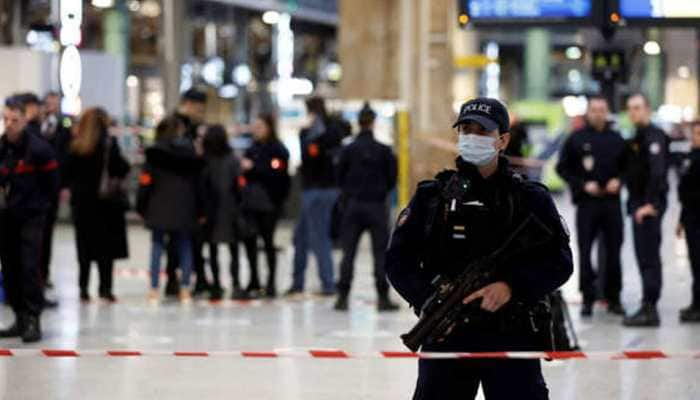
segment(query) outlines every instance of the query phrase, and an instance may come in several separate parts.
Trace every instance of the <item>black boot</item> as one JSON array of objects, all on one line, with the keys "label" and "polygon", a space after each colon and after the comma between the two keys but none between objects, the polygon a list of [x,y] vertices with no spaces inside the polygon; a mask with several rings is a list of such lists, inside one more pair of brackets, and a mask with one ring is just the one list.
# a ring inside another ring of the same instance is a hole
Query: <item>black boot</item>
[{"label": "black boot", "polygon": [[168,280],[165,287],[165,296],[168,297],[176,297],[179,295],[180,287],[179,280],[176,278],[171,278],[173,279],[168,279]]},{"label": "black boot", "polygon": [[209,283],[205,280],[203,279],[197,279],[195,283],[194,289],[192,294],[194,295],[192,296],[198,296],[206,294],[204,293],[208,293],[211,291],[211,287]]},{"label": "black boot", "polygon": [[349,307],[348,296],[348,294],[339,294],[335,304],[333,308],[337,311],[348,311]]},{"label": "black boot", "polygon": [[17,315],[14,322],[11,326],[6,329],[0,331],[0,338],[10,338],[21,337],[24,331],[24,317],[20,315]]},{"label": "black boot", "polygon": [[694,301],[691,305],[681,310],[680,309],[679,318],[681,322],[689,322],[693,323],[696,322],[700,322],[700,303]]},{"label": "black boot", "polygon": [[398,304],[394,303],[389,299],[388,295],[380,295],[378,299],[377,308],[378,312],[391,312],[398,311],[400,308]]},{"label": "black boot", "polygon": [[38,316],[27,316],[24,331],[22,335],[22,341],[25,343],[34,343],[40,341],[42,337],[41,329],[40,324],[40,320]]},{"label": "black boot", "polygon": [[265,290],[265,297],[269,299],[273,299],[277,297],[277,293],[276,286],[273,284],[268,284]]},{"label": "black boot", "polygon": [[607,309],[608,313],[616,315],[623,316],[625,315],[625,311],[624,308],[619,300],[609,300]]},{"label": "black boot", "polygon": [[660,321],[657,309],[655,304],[651,303],[643,303],[640,309],[635,314],[631,316],[625,317],[623,321],[623,325],[627,327],[656,327],[660,326]]},{"label": "black boot", "polygon": [[593,313],[593,309],[594,303],[590,302],[584,302],[582,305],[581,309],[580,314],[582,318],[588,318],[592,317]]},{"label": "black boot", "polygon": [[231,295],[231,299],[234,300],[249,300],[250,298],[247,291],[242,290],[240,286],[234,283]]}]

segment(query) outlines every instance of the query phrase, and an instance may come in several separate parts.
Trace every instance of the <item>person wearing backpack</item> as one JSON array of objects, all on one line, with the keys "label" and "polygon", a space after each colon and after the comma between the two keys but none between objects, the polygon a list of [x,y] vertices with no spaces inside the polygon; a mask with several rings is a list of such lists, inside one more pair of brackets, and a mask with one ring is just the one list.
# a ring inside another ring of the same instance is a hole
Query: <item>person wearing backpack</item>
[{"label": "person wearing backpack", "polygon": [[318,273],[321,283],[320,296],[334,296],[336,292],[332,256],[331,217],[338,194],[335,172],[336,157],[343,139],[343,134],[327,113],[324,99],[320,97],[311,97],[305,102],[310,117],[308,125],[300,131],[300,142],[302,157],[300,171],[302,182],[302,194],[300,214],[294,232],[294,265],[292,286],[287,292],[288,297],[303,294],[305,285],[305,275],[309,251],[314,253],[318,267]]}]

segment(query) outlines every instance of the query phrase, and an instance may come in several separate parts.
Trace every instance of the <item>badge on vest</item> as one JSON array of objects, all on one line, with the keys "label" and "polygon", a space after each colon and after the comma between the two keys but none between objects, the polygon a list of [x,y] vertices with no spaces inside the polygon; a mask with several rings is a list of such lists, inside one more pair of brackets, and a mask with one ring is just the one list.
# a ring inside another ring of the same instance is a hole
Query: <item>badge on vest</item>
[{"label": "badge on vest", "polygon": [[583,158],[582,163],[585,170],[585,171],[590,172],[594,169],[595,164],[595,160],[593,156],[589,155],[584,157]]}]

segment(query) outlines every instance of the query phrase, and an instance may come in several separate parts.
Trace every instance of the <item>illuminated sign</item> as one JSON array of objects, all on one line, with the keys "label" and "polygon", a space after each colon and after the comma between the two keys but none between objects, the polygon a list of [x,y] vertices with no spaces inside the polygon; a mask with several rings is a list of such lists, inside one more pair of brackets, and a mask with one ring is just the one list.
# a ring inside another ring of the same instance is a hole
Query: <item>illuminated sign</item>
[{"label": "illuminated sign", "polygon": [[620,12],[623,18],[632,19],[656,19],[664,18],[675,19],[673,18],[687,19],[700,18],[700,1],[678,0],[619,0]]},{"label": "illuminated sign", "polygon": [[515,21],[523,19],[528,20],[556,20],[587,19],[591,17],[592,0],[462,0],[466,2],[466,10],[470,18],[475,22],[493,20],[510,20]]}]

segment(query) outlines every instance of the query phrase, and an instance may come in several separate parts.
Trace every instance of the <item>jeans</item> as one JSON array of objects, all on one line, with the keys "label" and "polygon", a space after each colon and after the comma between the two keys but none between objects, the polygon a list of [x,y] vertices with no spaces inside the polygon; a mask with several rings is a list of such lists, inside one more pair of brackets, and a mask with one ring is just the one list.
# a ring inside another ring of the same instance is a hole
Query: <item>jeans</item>
[{"label": "jeans", "polygon": [[[192,251],[192,239],[191,234],[183,232],[168,232],[170,240],[174,241],[178,254],[178,258],[180,262],[181,276],[180,284],[182,288],[188,288],[190,285],[190,277],[192,269],[193,258]],[[151,288],[156,289],[159,287],[159,277],[160,273],[161,259],[164,249],[164,239],[166,232],[160,229],[152,229],[152,247],[150,268],[151,278]]]},{"label": "jeans", "polygon": [[332,251],[332,241],[330,235],[331,216],[333,208],[338,196],[338,191],[334,189],[310,189],[302,192],[302,199],[301,212],[294,233],[294,243],[295,247],[293,281],[292,289],[303,290],[309,250],[314,253],[318,266],[318,272],[323,292],[330,293],[335,291]]}]

